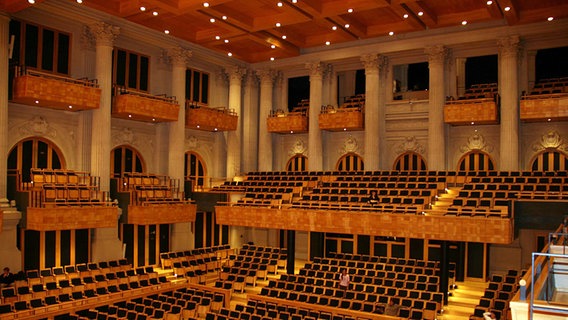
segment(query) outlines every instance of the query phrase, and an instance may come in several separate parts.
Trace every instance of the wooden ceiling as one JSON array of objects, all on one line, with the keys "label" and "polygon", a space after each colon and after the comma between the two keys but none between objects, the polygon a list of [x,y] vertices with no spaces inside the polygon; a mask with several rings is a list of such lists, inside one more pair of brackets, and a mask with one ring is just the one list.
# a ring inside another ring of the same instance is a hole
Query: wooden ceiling
[{"label": "wooden ceiling", "polygon": [[[233,57],[250,63],[297,56],[306,48],[323,47],[327,43],[334,44],[369,38],[394,36],[429,29],[457,26],[467,28],[473,24],[502,20],[503,24],[513,25],[547,21],[550,16],[556,20],[568,17],[568,1],[564,0],[348,0],[209,0],[207,7],[204,0],[82,0],[82,5],[101,11],[162,32],[169,31],[169,35],[227,54],[231,53]],[[0,4],[0,11],[17,12],[31,6],[27,0],[2,0]],[[51,0],[35,0],[36,6]]]}]

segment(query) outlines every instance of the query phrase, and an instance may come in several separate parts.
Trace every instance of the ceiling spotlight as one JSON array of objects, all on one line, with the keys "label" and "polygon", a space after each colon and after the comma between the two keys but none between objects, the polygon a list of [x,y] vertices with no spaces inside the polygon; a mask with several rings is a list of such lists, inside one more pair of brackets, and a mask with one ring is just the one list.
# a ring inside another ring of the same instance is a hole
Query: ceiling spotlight
[{"label": "ceiling spotlight", "polygon": [[491,0],[489,0],[485,3],[488,5],[492,5],[493,3],[493,1]]},{"label": "ceiling spotlight", "polygon": [[153,123],[155,120],[155,118],[152,118]]},{"label": "ceiling spotlight", "polygon": [[507,12],[511,10],[512,9],[508,6],[503,9]]},{"label": "ceiling spotlight", "polygon": [[290,133],[294,133],[293,129],[292,131],[291,129]]},{"label": "ceiling spotlight", "polygon": [[423,12],[421,10],[419,13],[418,11],[418,16],[423,16]]},{"label": "ceiling spotlight", "polygon": [[39,104],[39,100],[35,100],[35,103],[38,104]]},{"label": "ceiling spotlight", "polygon": [[35,0],[28,0],[28,3],[33,4],[35,4]]},{"label": "ceiling spotlight", "polygon": [[282,2],[278,2],[277,5],[278,7],[282,7],[283,5],[283,3]]},{"label": "ceiling spotlight", "polygon": [[215,18],[210,18],[210,22],[213,23],[216,21]]},{"label": "ceiling spotlight", "polygon": [[337,26],[332,26],[332,30],[335,30],[333,31],[337,30]]},{"label": "ceiling spotlight", "polygon": [[153,16],[158,16],[159,13],[156,11],[154,11],[152,12]]},{"label": "ceiling spotlight", "polygon": [[410,16],[408,14],[404,14],[403,17],[405,19],[406,19]]},{"label": "ceiling spotlight", "polygon": [[286,35],[282,35],[281,37],[282,39],[286,39],[288,37]]},{"label": "ceiling spotlight", "polygon": [[282,24],[278,22],[274,25],[277,27],[280,27],[281,25]]},{"label": "ceiling spotlight", "polygon": [[139,8],[141,12],[142,10],[143,12],[146,11],[146,7],[142,6]]},{"label": "ceiling spotlight", "polygon": [[214,128],[214,131],[218,131],[218,129],[216,128]]},{"label": "ceiling spotlight", "polygon": [[472,125],[474,125],[476,123],[472,121],[471,124]]},{"label": "ceiling spotlight", "polygon": [[82,4],[84,2],[81,0],[77,0],[75,1],[79,4]]},{"label": "ceiling spotlight", "polygon": [[329,41],[327,41],[326,40],[325,45],[329,45],[328,46],[332,43]]},{"label": "ceiling spotlight", "polygon": [[71,105],[69,105],[68,108],[71,109],[74,107]]},{"label": "ceiling spotlight", "polygon": [[230,58],[232,55],[232,53],[230,52],[227,54]]},{"label": "ceiling spotlight", "polygon": [[216,41],[217,40],[220,40],[222,38],[219,36],[215,36]]},{"label": "ceiling spotlight", "polygon": [[389,33],[389,36],[393,36],[394,34],[393,30],[392,32],[391,30]]},{"label": "ceiling spotlight", "polygon": [[204,2],[203,5],[203,7],[209,7],[209,3],[208,2]]},{"label": "ceiling spotlight", "polygon": [[132,115],[130,114],[127,116],[130,118],[132,118]]},{"label": "ceiling spotlight", "polygon": [[347,30],[350,26],[350,24],[345,24],[344,26]]},{"label": "ceiling spotlight", "polygon": [[347,11],[348,13],[352,13],[353,11],[352,7],[351,9],[350,7]]},{"label": "ceiling spotlight", "polygon": [[169,34],[170,32],[170,31],[166,29],[167,30],[164,30],[165,35],[166,34]]},{"label": "ceiling spotlight", "polygon": [[297,3],[297,0],[292,0],[292,3]]},{"label": "ceiling spotlight", "polygon": [[271,47],[273,49],[277,48],[276,47],[276,45],[272,44]]},{"label": "ceiling spotlight", "polygon": [[270,60],[273,61],[276,59],[273,57],[271,57]]},{"label": "ceiling spotlight", "polygon": [[466,26],[468,22],[465,20],[460,23],[465,26],[465,24]]},{"label": "ceiling spotlight", "polygon": [[546,19],[549,21],[553,21],[554,19],[555,18],[551,16]]},{"label": "ceiling spotlight", "polygon": [[225,43],[229,43],[229,39],[225,39],[224,41]]},{"label": "ceiling spotlight", "polygon": [[222,18],[223,20],[227,20],[227,16],[223,15]]}]

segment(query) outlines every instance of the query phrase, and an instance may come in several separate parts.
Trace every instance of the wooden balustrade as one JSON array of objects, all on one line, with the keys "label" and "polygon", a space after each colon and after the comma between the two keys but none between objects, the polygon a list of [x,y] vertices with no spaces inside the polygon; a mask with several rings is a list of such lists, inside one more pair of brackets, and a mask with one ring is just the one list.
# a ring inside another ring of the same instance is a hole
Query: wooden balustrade
[{"label": "wooden balustrade", "polygon": [[213,108],[189,104],[186,108],[185,124],[187,128],[208,131],[234,131],[237,129],[238,119],[238,115],[232,110],[225,108]]},{"label": "wooden balustrade", "polygon": [[319,127],[321,130],[336,131],[349,131],[364,130],[364,116],[363,109],[359,107],[353,108],[326,108],[325,112],[320,113],[319,118]]},{"label": "wooden balustrade", "polygon": [[66,77],[31,70],[23,68],[17,68],[14,80],[13,95],[12,102],[33,106],[70,111],[90,110],[99,108],[101,91],[98,86],[95,80],[78,80]]},{"label": "wooden balustrade", "polygon": [[194,203],[184,202],[169,203],[165,202],[163,203],[154,203],[150,206],[128,206],[127,220],[129,224],[143,225],[162,224],[168,224],[188,222],[195,222],[197,207]]},{"label": "wooden balustrade", "polygon": [[527,122],[534,121],[534,122],[541,121],[564,121],[568,120],[568,93],[560,93],[558,94],[552,94],[536,95],[524,96],[520,102],[520,119]]},{"label": "wooden balustrade", "polygon": [[458,100],[456,101],[448,101],[444,107],[444,122],[453,125],[491,124],[499,124],[499,112],[497,103],[492,99],[485,99]]},{"label": "wooden balustrade", "polygon": [[88,207],[68,206],[50,208],[36,208],[28,207],[25,216],[25,228],[29,230],[43,231],[64,230],[80,229],[101,228],[116,228],[118,224],[118,214],[117,207],[113,206],[92,206]]},{"label": "wooden balustrade", "polygon": [[169,122],[178,120],[179,108],[178,102],[174,98],[161,95],[153,95],[138,91],[130,90],[120,87],[115,87],[112,108],[112,113],[113,117],[149,122]]},{"label": "wooden balustrade", "polygon": [[280,114],[278,113],[271,116],[267,119],[267,128],[268,132],[277,133],[303,133],[308,132],[308,116],[303,112],[292,112],[285,114]]}]

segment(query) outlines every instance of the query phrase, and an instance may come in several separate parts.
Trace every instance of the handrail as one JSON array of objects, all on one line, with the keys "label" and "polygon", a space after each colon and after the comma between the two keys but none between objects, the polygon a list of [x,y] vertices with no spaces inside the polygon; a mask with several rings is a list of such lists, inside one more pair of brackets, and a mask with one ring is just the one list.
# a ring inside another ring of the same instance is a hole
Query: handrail
[{"label": "handrail", "polygon": [[124,86],[114,84],[113,87],[115,96],[122,95],[133,95],[149,99],[163,101],[172,104],[178,104],[175,96],[167,96],[164,94],[159,95],[155,95],[148,93],[140,91],[129,89]]},{"label": "handrail", "polygon": [[28,75],[42,78],[56,80],[70,83],[80,85],[97,88],[99,87],[97,79],[89,79],[85,77],[83,78],[75,79],[68,77],[30,69],[25,66],[16,66],[15,71],[16,77]]},{"label": "handrail", "polygon": [[185,108],[188,109],[205,109],[228,114],[233,116],[237,116],[236,110],[232,108],[222,107],[211,107],[204,104],[193,101],[187,100],[185,102]]},{"label": "handrail", "polygon": [[568,93],[550,93],[548,94],[541,94],[529,95],[525,95],[521,97],[521,100],[535,100],[544,99],[557,98],[568,97]]},{"label": "handrail", "polygon": [[[529,319],[532,320],[535,312],[543,312],[549,314],[564,315],[568,315],[568,310],[565,304],[551,301],[552,291],[551,275],[550,272],[554,272],[551,265],[553,258],[568,258],[568,256],[564,254],[541,253],[535,252],[532,255],[531,282],[533,285],[533,289],[531,292],[529,307]],[[546,290],[544,298],[546,300],[537,299],[536,296],[542,296],[543,290]],[[542,265],[535,262],[540,259],[543,260]],[[535,273],[535,264],[537,267]]]}]

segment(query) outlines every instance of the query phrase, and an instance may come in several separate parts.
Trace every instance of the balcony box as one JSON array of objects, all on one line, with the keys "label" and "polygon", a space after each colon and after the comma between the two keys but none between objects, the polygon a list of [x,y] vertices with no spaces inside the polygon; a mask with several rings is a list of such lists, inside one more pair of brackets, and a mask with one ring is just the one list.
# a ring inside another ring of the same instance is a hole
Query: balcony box
[{"label": "balcony box", "polygon": [[67,207],[41,208],[28,207],[25,215],[26,229],[40,231],[67,230],[78,229],[101,228],[116,228],[118,224],[118,212],[117,207],[113,206],[87,207],[71,206]]},{"label": "balcony box", "polygon": [[499,124],[499,113],[497,103],[492,99],[472,99],[468,100],[448,101],[444,107],[444,119],[445,123],[453,125],[463,125],[486,124]]},{"label": "balcony box", "polygon": [[145,206],[134,206],[132,205],[128,206],[127,220],[129,224],[143,225],[162,224],[168,224],[190,222],[194,222],[196,218],[196,204],[187,203],[154,204]]},{"label": "balcony box", "polygon": [[291,112],[286,114],[282,113],[278,113],[270,116],[267,120],[267,128],[268,132],[277,133],[303,133],[308,132],[308,119],[307,115],[303,112]]},{"label": "balcony box", "polygon": [[121,89],[116,90],[113,98],[112,111],[112,117],[121,118],[132,120],[150,122],[172,122],[178,120],[179,110],[178,102],[174,98],[170,97],[152,95],[142,92]]},{"label": "balcony box", "polygon": [[202,106],[190,105],[192,106],[186,107],[185,119],[187,128],[208,131],[234,131],[237,129],[238,121],[238,115],[232,110],[225,108],[213,108]]},{"label": "balcony box", "polygon": [[562,94],[539,95],[531,96],[524,96],[520,103],[520,119],[527,122],[532,121],[564,121],[568,120],[568,94],[564,93]]},{"label": "balcony box", "polygon": [[361,107],[353,108],[328,108],[319,114],[319,127],[321,130],[334,131],[349,131],[364,130],[364,114]]}]

